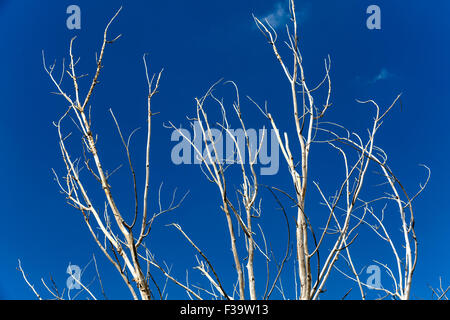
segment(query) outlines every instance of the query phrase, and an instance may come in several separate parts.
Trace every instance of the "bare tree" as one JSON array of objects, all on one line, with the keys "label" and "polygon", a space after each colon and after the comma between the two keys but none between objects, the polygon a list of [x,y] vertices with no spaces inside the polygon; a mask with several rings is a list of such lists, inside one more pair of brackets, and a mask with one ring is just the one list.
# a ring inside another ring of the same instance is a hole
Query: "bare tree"
[{"label": "bare tree", "polygon": [[[215,91],[221,81],[216,83],[200,98],[196,99],[195,116],[187,119],[194,130],[193,138],[170,121],[168,127],[176,131],[193,149],[203,174],[217,189],[220,199],[219,205],[229,237],[231,257],[236,273],[236,283],[224,283],[204,250],[178,223],[171,224],[197,252],[195,269],[205,278],[205,286],[190,285],[188,280],[184,283],[171,275],[171,269],[166,263],[160,264],[144,243],[157,216],[180,207],[186,195],[178,201],[173,200],[167,209],[160,207],[158,212],[150,216],[148,212],[150,177],[150,148],[152,112],[151,100],[158,91],[162,72],[150,78],[144,54],[144,61],[148,90],[147,101],[148,105],[145,183],[140,212],[137,181],[129,146],[134,130],[126,140],[111,109],[110,111],[126,154],[133,183],[135,209],[132,215],[126,215],[118,208],[109,181],[110,176],[104,168],[93,127],[89,105],[101,72],[105,48],[121,37],[109,40],[108,29],[121,10],[116,13],[106,27],[95,73],[86,95],[82,97],[73,49],[74,37],[69,46],[70,63],[67,70],[63,63],[61,75],[57,80],[54,75],[55,65],[47,66],[43,55],[45,69],[57,90],[68,105],[67,110],[55,124],[58,132],[60,148],[66,171],[62,180],[55,172],[56,180],[69,204],[80,211],[93,238],[103,253],[115,267],[134,298],[149,299],[153,298],[150,282],[154,284],[161,298],[165,297],[150,272],[151,267],[158,269],[164,277],[182,288],[190,298],[203,299],[203,295],[215,299],[269,299],[274,290],[278,290],[283,298],[288,299],[282,284],[282,277],[295,286],[295,299],[315,300],[320,298],[331,275],[341,274],[356,283],[362,299],[366,299],[366,289],[375,289],[394,299],[409,299],[414,271],[417,263],[418,251],[413,206],[413,200],[423,191],[430,176],[430,170],[426,167],[429,176],[414,196],[409,196],[405,188],[389,167],[387,153],[374,141],[382,124],[402,96],[397,96],[389,107],[382,108],[373,100],[357,102],[369,107],[375,115],[365,137],[325,118],[331,106],[332,83],[330,74],[331,62],[330,56],[324,61],[325,73],[322,81],[314,86],[309,84],[303,66],[294,0],[289,0],[291,25],[287,27],[287,46],[292,56],[284,57],[279,53],[277,33],[268,20],[263,21],[253,16],[256,25],[265,37],[283,71],[290,89],[292,105],[291,115],[296,134],[281,131],[267,104],[263,107],[248,96],[248,101],[262,113],[278,144],[287,169],[284,173],[290,182],[291,189],[286,191],[277,186],[265,186],[256,169],[257,160],[263,147],[264,136],[257,144],[254,130],[248,127],[237,84],[231,81],[224,83],[233,88],[234,96],[230,116],[227,104],[215,95]],[[376,260],[392,280],[392,287],[373,287],[364,282],[352,257],[352,246],[364,230],[387,246],[394,258],[394,265]],[[271,230],[264,230],[258,221],[263,215],[261,188],[269,191],[285,218],[287,243],[285,254],[280,264],[276,262],[267,242]],[[328,146],[335,159],[342,164],[342,173],[336,173],[337,187],[330,195],[311,174],[311,158],[316,145]],[[70,117],[78,129],[83,148],[83,158],[73,158],[68,143],[72,135],[64,132],[63,124]],[[87,190],[87,178],[81,174],[81,165],[88,170],[102,190],[105,202],[103,216]],[[291,227],[295,236],[295,275],[286,276],[285,267],[290,255]],[[383,180],[383,188],[364,192],[369,187],[366,182],[370,173],[369,167],[376,170]],[[306,201],[313,191],[322,199],[322,213]],[[223,136],[230,140],[234,151],[226,155],[222,154]],[[384,217],[388,210],[396,212],[398,224],[385,223]],[[217,122],[209,118],[209,103],[214,104],[221,117]],[[72,94],[61,88],[66,72],[71,80]],[[255,277],[255,268],[266,268],[266,277],[259,279]],[[231,190],[229,180],[238,178],[240,182],[239,190]],[[18,265],[25,280],[40,300],[41,298]],[[266,264],[256,267],[255,258],[259,254]],[[289,211],[293,207],[296,215],[294,223],[290,223]],[[277,272],[271,277],[269,272],[271,263]],[[336,264],[339,258],[345,262],[345,269]],[[239,128],[241,136],[237,138],[233,123]],[[227,169],[237,164],[238,174]],[[197,145],[198,138],[205,146],[204,150]],[[400,225],[401,238],[394,234]],[[440,296],[444,298],[447,290],[441,290]],[[264,126],[261,132],[267,136],[268,131]],[[379,203],[385,206],[381,209],[377,208]],[[282,201],[280,195],[289,202]]]},{"label": "bare tree", "polygon": [[[295,138],[301,150],[298,155],[293,152],[288,133],[281,133],[274,116],[251,99],[268,120],[276,136],[282,155],[286,162],[295,195],[291,196],[284,191],[274,188],[288,196],[298,210],[295,225],[297,273],[293,282],[299,281],[300,286],[297,298],[304,300],[318,299],[331,273],[335,269],[338,258],[343,256],[353,277],[337,269],[358,284],[362,299],[366,297],[364,289],[367,285],[361,280],[351,257],[350,246],[355,240],[361,225],[369,226],[379,238],[388,244],[395,258],[396,273],[386,264],[376,261],[386,270],[393,281],[393,289],[375,288],[394,298],[409,299],[413,275],[417,261],[417,241],[414,229],[414,218],[412,202],[425,188],[421,185],[417,195],[411,197],[389,167],[387,154],[375,144],[375,137],[384,119],[400,99],[400,94],[390,106],[383,110],[373,100],[357,102],[374,106],[375,116],[365,142],[361,136],[335,123],[324,121],[324,117],[331,106],[331,79],[330,74],[331,58],[325,59],[325,75],[321,82],[313,87],[308,84],[303,66],[303,61],[299,46],[298,28],[294,1],[290,0],[291,26],[287,28],[287,45],[292,55],[290,68],[279,52],[277,44],[278,35],[268,20],[262,21],[254,16],[255,23],[266,38],[289,83],[292,99],[292,118],[295,125]],[[232,105],[239,121],[238,127],[243,130],[249,157],[248,167],[244,163],[238,141],[233,138],[237,153],[237,158],[242,168],[242,188],[239,192],[246,214],[246,222],[231,203],[226,186],[226,176],[223,164],[228,159],[221,159],[218,150],[221,143],[212,132],[210,121],[205,110],[205,99],[212,98],[219,106],[223,115],[222,124],[217,123],[231,138],[230,127],[223,101],[213,95],[214,86],[200,99],[196,99],[196,117],[191,120],[192,128],[197,123],[206,148],[204,152],[195,145],[195,138],[188,137],[181,128],[177,129],[180,135],[191,144],[203,165],[203,172],[211,183],[217,184],[222,200],[221,207],[225,214],[229,231],[234,263],[238,277],[240,299],[246,299],[243,270],[236,246],[236,239],[230,209],[245,235],[249,298],[256,299],[253,258],[257,247],[252,226],[253,211],[260,213],[254,206],[258,195],[258,178],[254,166],[260,148],[251,147],[239,100],[237,86],[233,83],[236,89],[236,102]],[[345,174],[335,193],[328,197],[316,181],[312,182],[323,201],[328,216],[319,235],[309,221],[306,204],[308,184],[310,177],[310,160],[313,144],[327,144],[341,155]],[[403,243],[394,243],[390,229],[383,222],[385,207],[379,215],[371,205],[382,201],[396,203],[403,237]],[[389,188],[389,193],[366,200],[361,196],[370,164],[377,167]],[[326,85],[326,93],[321,107],[315,94]],[[319,258],[319,252],[326,252],[324,263]],[[316,257],[317,261],[313,271],[312,260]],[[322,248],[325,243],[330,244],[327,248]],[[274,284],[279,280],[278,273]]]},{"label": "bare tree", "polygon": [[[135,203],[133,215],[126,215],[117,207],[109,180],[115,170],[108,174],[103,165],[92,123],[90,101],[95,91],[103,65],[103,59],[106,47],[119,39],[120,35],[110,40],[108,34],[109,28],[120,12],[120,8],[106,26],[100,51],[96,63],[97,67],[86,95],[82,98],[79,81],[84,76],[79,76],[75,69],[79,60],[74,57],[73,48],[75,38],[71,39],[69,48],[70,62],[67,71],[63,62],[60,79],[56,79],[54,74],[55,64],[47,67],[44,54],[43,58],[44,68],[57,90],[56,94],[62,96],[68,104],[67,110],[54,125],[57,129],[61,154],[65,164],[66,172],[62,180],[54,170],[55,178],[68,203],[82,213],[85,222],[92,236],[100,249],[117,270],[128,288],[134,299],[151,299],[153,295],[149,283],[152,277],[147,264],[147,272],[142,265],[143,262],[139,255],[140,248],[144,246],[144,241],[148,236],[155,218],[164,213],[172,210],[179,206],[184,196],[178,204],[173,201],[167,209],[161,209],[151,217],[148,212],[148,200],[150,180],[150,150],[151,124],[153,115],[151,105],[152,98],[158,91],[162,72],[149,78],[145,54],[143,58],[148,87],[147,102],[148,109],[147,116],[147,133],[145,175],[145,184],[142,199],[142,211],[140,212],[138,204],[138,187],[130,149],[130,141],[135,131],[125,140],[113,111],[109,110],[116,126],[127,157],[132,180]],[[83,149],[83,158],[75,158],[71,155],[68,142],[72,135],[64,132],[63,123],[70,117],[79,131]],[[82,175],[80,165],[87,169],[101,187],[105,198],[104,205],[104,213],[100,212],[88,191],[86,185],[88,177]],[[72,94],[68,93],[62,86],[66,72],[72,83]],[[101,230],[99,235],[96,230]]]},{"label": "bare tree", "polygon": [[450,289],[450,286],[447,286],[447,288],[444,287],[442,281],[442,277],[439,277],[439,287],[435,288],[434,288],[430,286],[429,287],[432,292],[432,299],[441,300],[449,300],[447,294]]},{"label": "bare tree", "polygon": [[[234,227],[233,219],[236,219],[245,236],[247,253],[247,270],[250,295],[250,299],[256,299],[254,268],[253,264],[256,245],[254,238],[254,229],[252,221],[260,215],[260,209],[255,205],[258,193],[258,178],[254,167],[262,144],[258,146],[251,142],[243,117],[241,110],[238,88],[235,83],[229,82],[236,88],[236,100],[233,104],[233,108],[239,122],[242,131],[245,148],[241,148],[240,143],[232,132],[224,103],[213,95],[212,92],[215,86],[211,87],[203,97],[196,100],[197,105],[195,118],[191,120],[193,129],[197,122],[200,132],[194,132],[194,135],[200,135],[206,147],[203,153],[195,143],[195,136],[191,138],[185,135],[184,131],[180,130],[170,123],[170,127],[178,131],[182,137],[188,141],[194,149],[204,168],[203,172],[209,180],[217,186],[221,199],[221,208],[225,215],[230,238],[231,247],[238,280],[239,296],[241,300],[245,299],[245,286],[244,273],[241,260],[239,256],[236,244],[236,234]],[[222,121],[219,125],[224,134],[231,139],[235,151],[232,155],[232,159],[224,159],[218,144],[223,143],[218,136],[214,134],[204,105],[208,99],[213,99],[218,105],[222,114]],[[242,217],[241,210],[230,198],[227,186],[226,162],[230,162],[239,164],[242,177],[242,186],[238,191],[244,210],[244,217]],[[214,281],[202,267],[198,266],[209,281]],[[226,298],[230,298],[220,285],[219,292]],[[249,166],[245,166],[245,152],[248,156]],[[217,288],[216,282],[212,284]],[[220,283],[218,277],[216,281]],[[190,242],[192,241],[186,236]]]}]

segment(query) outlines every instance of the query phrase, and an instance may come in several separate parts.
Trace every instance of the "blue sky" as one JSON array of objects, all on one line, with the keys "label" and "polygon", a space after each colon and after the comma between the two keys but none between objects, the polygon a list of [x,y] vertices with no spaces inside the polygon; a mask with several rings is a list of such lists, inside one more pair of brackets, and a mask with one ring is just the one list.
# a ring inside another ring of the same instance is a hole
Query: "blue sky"
[{"label": "blue sky", "polygon": [[[79,72],[92,74],[104,27],[109,19],[121,5],[123,10],[111,29],[112,34],[123,34],[122,38],[108,49],[100,85],[93,101],[95,128],[100,135],[106,164],[111,169],[126,161],[120,149],[120,142],[108,110],[113,109],[125,133],[146,125],[146,85],[141,56],[148,51],[150,70],[155,73],[164,68],[160,92],[154,101],[154,108],[161,113],[155,118],[152,142],[152,189],[155,193],[163,180],[168,202],[172,190],[177,187],[180,193],[190,190],[190,195],[181,208],[162,219],[155,228],[151,244],[158,256],[174,266],[174,274],[183,278],[185,270],[194,267],[193,251],[177,233],[163,226],[170,222],[178,222],[191,234],[197,235],[200,246],[205,247],[225,274],[234,279],[226,236],[216,190],[208,183],[197,166],[175,166],[170,160],[170,132],[162,123],[187,124],[185,117],[194,113],[194,98],[203,94],[210,85],[221,78],[236,81],[243,95],[249,95],[256,101],[268,101],[270,110],[280,115],[280,126],[290,127],[289,88],[281,69],[265,39],[254,26],[252,15],[267,17],[279,25],[278,34],[283,38],[287,1],[123,1],[46,1],[2,0],[0,4],[1,61],[0,94],[1,100],[0,135],[4,138],[0,161],[1,195],[0,251],[1,255],[0,299],[29,299],[34,297],[16,269],[19,257],[32,282],[37,283],[51,275],[64,288],[68,263],[85,266],[95,253],[102,268],[101,275],[111,298],[130,298],[118,276],[102,257],[88,233],[78,212],[67,206],[52,177],[51,168],[62,173],[63,164],[59,156],[56,131],[52,124],[63,111],[65,105],[59,97],[49,94],[54,90],[42,67],[42,49],[49,62],[67,57],[69,40],[76,34],[75,51],[80,58]],[[311,82],[319,81],[323,73],[323,60],[330,54],[332,62],[333,106],[329,118],[359,132],[366,128],[373,116],[354,101],[372,98],[385,107],[402,92],[402,109],[394,110],[383,126],[377,142],[389,153],[391,166],[410,191],[414,191],[425,176],[418,164],[424,163],[432,169],[432,176],[428,187],[415,204],[416,226],[420,249],[412,297],[422,299],[431,297],[427,284],[438,286],[439,276],[450,285],[450,254],[448,250],[450,218],[450,177],[448,166],[450,143],[448,131],[449,70],[450,2],[435,0],[432,5],[423,1],[377,1],[382,13],[382,30],[368,30],[366,8],[375,2],[363,0],[328,1],[298,1],[297,6],[300,23],[300,36],[305,68]],[[80,5],[82,15],[82,30],[68,30],[66,8],[72,4]],[[128,180],[125,173],[112,182],[124,194],[119,205],[130,206],[132,198],[123,187]],[[142,130],[133,143],[135,156],[143,169],[144,135]],[[361,243],[360,267],[370,262],[364,253],[378,251],[371,241]],[[343,295],[350,284],[340,279],[328,286],[339,296]],[[286,173],[264,180],[275,185],[289,186]],[[247,104],[254,127],[268,124]],[[326,170],[327,165],[319,156],[317,166]],[[175,289],[172,298],[184,296]],[[274,229],[275,234],[281,234],[283,229]],[[273,237],[274,245],[283,243]],[[287,277],[283,284],[290,285]]]}]

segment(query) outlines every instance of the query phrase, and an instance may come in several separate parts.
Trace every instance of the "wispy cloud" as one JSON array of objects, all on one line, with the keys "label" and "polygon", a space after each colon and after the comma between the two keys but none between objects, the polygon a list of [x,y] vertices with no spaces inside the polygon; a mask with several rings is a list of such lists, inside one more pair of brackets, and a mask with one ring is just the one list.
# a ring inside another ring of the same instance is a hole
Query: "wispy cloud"
[{"label": "wispy cloud", "polygon": [[[291,16],[289,8],[289,5],[287,1],[283,1],[275,4],[272,10],[265,15],[258,18],[263,22],[268,21],[271,26],[276,29],[284,26],[289,23]],[[309,3],[303,3],[302,7],[296,6],[296,15],[298,24],[300,25],[304,22],[308,15],[309,9]]]},{"label": "wispy cloud", "polygon": [[370,83],[375,83],[379,81],[389,79],[394,77],[395,75],[387,70],[386,68],[382,68],[380,72],[374,77],[370,80]]},{"label": "wispy cloud", "polygon": [[277,28],[281,26],[283,26],[288,22],[290,15],[289,10],[281,3],[277,3],[275,6],[274,10],[262,18],[261,21],[268,21],[272,27]]}]

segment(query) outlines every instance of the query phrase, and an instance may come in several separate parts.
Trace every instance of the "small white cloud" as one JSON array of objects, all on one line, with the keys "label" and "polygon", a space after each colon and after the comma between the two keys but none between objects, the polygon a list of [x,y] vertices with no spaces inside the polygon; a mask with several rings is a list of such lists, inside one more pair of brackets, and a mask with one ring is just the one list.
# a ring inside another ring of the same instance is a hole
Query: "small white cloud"
[{"label": "small white cloud", "polygon": [[[289,4],[284,1],[280,1],[275,4],[272,11],[267,14],[259,19],[261,22],[266,23],[266,21],[274,28],[276,29],[281,27],[285,27],[289,22],[291,18],[291,14],[289,8]],[[303,4],[302,7],[296,7],[296,12],[297,24],[302,25],[309,15],[310,8],[308,4]]]},{"label": "small white cloud", "polygon": [[383,80],[385,80],[394,77],[394,74],[390,73],[386,68],[382,68],[381,71],[369,82],[374,83]]},{"label": "small white cloud", "polygon": [[263,22],[267,20],[272,27],[275,28],[282,26],[284,26],[287,22],[290,16],[290,14],[289,10],[284,7],[281,3],[277,3],[275,6],[274,11],[273,11],[261,19]]}]

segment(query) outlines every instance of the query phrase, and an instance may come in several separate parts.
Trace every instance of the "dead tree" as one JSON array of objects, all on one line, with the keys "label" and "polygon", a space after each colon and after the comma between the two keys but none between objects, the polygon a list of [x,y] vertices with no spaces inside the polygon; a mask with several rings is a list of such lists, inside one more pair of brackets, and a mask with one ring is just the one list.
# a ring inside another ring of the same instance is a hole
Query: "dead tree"
[{"label": "dead tree", "polygon": [[[418,248],[414,225],[414,216],[412,202],[426,187],[421,185],[417,194],[411,198],[389,167],[387,154],[375,142],[375,137],[387,115],[400,99],[400,94],[389,107],[382,110],[375,101],[357,101],[371,107],[375,114],[366,139],[335,123],[323,120],[331,105],[332,90],[330,72],[331,58],[325,59],[325,74],[322,81],[314,87],[309,85],[303,66],[303,60],[300,50],[294,0],[289,3],[291,18],[291,27],[287,27],[287,45],[292,55],[290,68],[279,52],[276,31],[267,20],[263,21],[254,16],[255,23],[267,40],[288,81],[292,102],[292,120],[295,125],[295,134],[293,140],[287,132],[281,133],[274,116],[251,99],[267,119],[275,134],[292,183],[293,197],[284,191],[296,208],[295,234],[297,273],[292,281],[300,284],[296,298],[304,300],[318,299],[332,271],[336,269],[358,284],[362,299],[366,297],[365,288],[376,289],[393,298],[409,299],[413,274],[416,266]],[[221,199],[220,207],[224,213],[229,234],[234,265],[237,273],[239,299],[256,299],[253,257],[258,246],[252,224],[252,211],[261,212],[254,207],[258,197],[259,179],[254,168],[260,147],[251,146],[240,102],[237,87],[235,83],[236,99],[232,106],[238,120],[238,127],[243,130],[250,161],[245,166],[237,141],[233,140],[238,161],[242,168],[242,189],[238,190],[246,214],[245,219],[232,203],[226,185],[227,175],[223,164],[227,159],[220,158],[220,143],[213,133],[213,123],[208,117],[205,105],[207,98],[219,105],[222,115],[222,122],[217,124],[230,136],[230,126],[224,102],[213,95],[216,84],[201,98],[196,100],[196,116],[190,120],[191,126],[201,129],[195,133],[201,136],[206,147],[205,151],[199,150],[192,137],[187,136],[183,129],[175,127],[171,122],[170,127],[177,130],[184,139],[190,143],[202,165],[202,171],[211,183],[217,186]],[[368,226],[382,242],[387,243],[397,263],[393,267],[378,261],[393,281],[393,289],[372,288],[362,281],[351,257],[351,246],[355,241],[362,226]],[[331,196],[325,194],[317,181],[310,181],[310,159],[314,144],[326,144],[342,158],[344,175],[335,193]],[[365,185],[369,166],[377,167],[389,189],[386,193],[365,201],[361,193]],[[395,204],[404,241],[396,244],[392,236],[392,228],[385,226],[383,219],[386,207],[378,213],[371,205],[382,201]],[[328,216],[320,227],[311,225],[306,201],[308,192],[312,192],[311,183],[321,197]],[[245,245],[247,256],[248,295],[247,296],[242,258],[238,254],[234,225],[239,226],[245,235]],[[213,279],[204,268],[203,260],[198,267],[224,298],[230,298],[222,286],[218,287],[219,279]],[[345,259],[351,275],[335,266],[339,257]],[[316,94],[323,86],[327,89],[320,105]],[[212,267],[210,262],[188,236],[182,232],[208,263]],[[299,144],[299,153],[292,152],[292,140]],[[319,252],[325,252],[325,260],[319,260]],[[261,241],[265,242],[264,234],[261,229]],[[273,285],[279,281],[279,272]],[[427,183],[431,172],[425,166],[428,172]],[[258,250],[264,255],[269,259],[264,251]],[[264,293],[263,298],[269,297]]]},{"label": "dead tree", "polygon": [[[145,175],[145,183],[142,195],[142,207],[140,211],[138,186],[130,149],[130,141],[135,131],[125,140],[118,122],[111,109],[109,110],[116,127],[126,154],[133,183],[134,200],[134,212],[125,214],[118,207],[115,200],[117,196],[113,194],[109,179],[114,172],[108,174],[102,163],[101,152],[98,147],[91,117],[90,101],[95,92],[103,66],[103,60],[106,48],[117,41],[120,35],[110,40],[108,33],[109,28],[121,10],[120,8],[106,26],[100,51],[96,63],[96,69],[88,90],[83,98],[78,81],[84,76],[78,74],[76,67],[78,62],[73,52],[74,37],[70,42],[68,70],[63,61],[61,75],[58,79],[54,76],[55,64],[47,66],[43,53],[44,68],[57,90],[56,94],[63,97],[68,106],[65,112],[55,124],[58,133],[61,156],[65,164],[66,172],[62,178],[54,171],[55,178],[68,203],[81,212],[85,222],[93,238],[103,253],[114,266],[127,286],[134,299],[151,299],[153,295],[150,288],[149,282],[153,280],[148,266],[140,256],[140,251],[145,252],[144,241],[148,236],[155,218],[164,213],[177,208],[183,199],[178,203],[172,202],[168,208],[151,215],[149,213],[148,203],[150,180],[150,144],[152,119],[153,115],[151,105],[152,98],[158,92],[162,71],[150,78],[148,71],[145,54],[143,58],[148,87],[147,100],[147,133]],[[73,120],[78,130],[83,149],[83,157],[75,158],[70,151],[69,140],[74,138],[72,134],[64,132],[64,123],[69,119]],[[88,170],[98,185],[103,191],[104,199],[104,209],[102,213],[95,205],[95,201],[87,190],[88,177],[80,172],[83,167]],[[71,93],[63,89],[64,77],[67,73],[73,89]]]},{"label": "dead tree", "polygon": [[[96,69],[87,93],[82,97],[79,84],[80,76],[76,70],[78,60],[73,55],[73,38],[69,48],[70,62],[67,71],[63,63],[61,75],[58,79],[54,76],[55,64],[47,66],[43,55],[44,67],[58,92],[68,105],[66,111],[55,124],[58,132],[60,150],[65,166],[64,179],[55,174],[56,180],[69,204],[80,211],[93,238],[103,253],[116,268],[134,298],[151,299],[153,295],[149,282],[154,280],[150,271],[151,266],[160,270],[164,277],[184,289],[190,298],[203,299],[203,294],[216,299],[269,299],[275,288],[287,299],[281,284],[285,265],[289,257],[289,247],[274,277],[269,277],[270,256],[266,239],[272,230],[264,230],[255,220],[264,216],[266,210],[262,206],[262,186],[270,191],[286,218],[288,243],[292,232],[295,237],[295,274],[287,277],[296,289],[295,299],[308,300],[319,299],[334,269],[357,284],[362,299],[366,298],[366,289],[375,289],[394,299],[409,299],[413,276],[418,257],[418,244],[415,232],[413,201],[424,190],[426,183],[411,197],[389,166],[387,153],[374,142],[383,122],[400,99],[400,95],[396,97],[391,105],[383,108],[374,101],[358,101],[375,115],[365,137],[336,123],[325,120],[328,110],[333,107],[331,101],[332,83],[330,73],[331,61],[329,57],[324,61],[325,73],[322,81],[314,86],[309,85],[304,69],[300,48],[294,0],[289,0],[291,24],[287,29],[287,46],[292,56],[285,58],[279,53],[277,33],[268,20],[262,21],[254,16],[255,23],[268,42],[287,80],[292,102],[291,111],[283,110],[283,114],[290,114],[296,132],[283,132],[267,105],[263,108],[249,97],[249,102],[260,110],[272,132],[288,170],[278,174],[287,176],[291,190],[285,191],[275,186],[264,186],[256,169],[257,159],[261,151],[263,138],[258,145],[253,138],[242,105],[238,87],[233,81],[225,83],[233,88],[234,100],[230,107],[215,95],[216,83],[200,98],[196,99],[195,116],[187,119],[194,129],[194,137],[187,135],[185,130],[170,123],[169,127],[176,131],[191,147],[207,180],[215,186],[220,197],[218,208],[223,214],[236,275],[236,283],[224,283],[204,250],[178,223],[171,224],[198,253],[196,268],[206,281],[205,287],[194,286],[176,279],[167,265],[161,265],[144,243],[157,217],[180,206],[184,197],[177,203],[175,197],[167,209],[160,207],[157,213],[149,215],[148,203],[150,180],[150,147],[152,111],[151,98],[158,92],[161,73],[150,78],[144,55],[145,72],[148,86],[147,102],[148,106],[145,181],[140,212],[137,180],[129,147],[132,134],[126,140],[112,111],[110,111],[126,154],[132,179],[135,204],[133,214],[125,214],[117,206],[102,159],[92,124],[90,103],[100,76],[105,48],[120,38],[108,39],[108,29],[121,10],[116,13],[106,27]],[[392,287],[373,288],[362,280],[352,257],[352,246],[363,229],[371,231],[380,244],[386,244],[394,258],[394,265],[375,260],[392,279]],[[311,174],[311,156],[316,145],[328,146],[334,153],[334,159],[342,164],[342,171],[335,175],[339,185],[330,195]],[[63,124],[70,118],[75,122],[84,151],[81,158],[73,158],[68,142],[73,136],[65,132]],[[101,214],[86,186],[86,177],[81,172],[80,166],[86,168],[103,191],[105,206]],[[362,192],[369,187],[366,182],[370,173],[369,168],[379,170],[386,192],[372,191],[368,200]],[[320,215],[307,203],[308,195],[314,191],[322,200],[324,217],[319,225],[314,225],[309,218]],[[230,139],[234,151],[229,158],[221,153],[220,134]],[[383,219],[388,210],[396,214],[398,225],[392,226]],[[221,117],[218,122],[209,117],[209,103],[215,105]],[[72,94],[64,90],[62,85],[66,72],[70,79]],[[265,268],[268,272],[264,279],[256,279],[255,268]],[[239,178],[240,184],[238,190],[231,190],[228,182],[232,178]],[[261,255],[266,262],[265,266],[255,265],[255,255]],[[289,206],[295,209],[295,222],[289,223]],[[239,140],[232,131],[235,123],[243,135]],[[233,176],[228,167],[236,164],[239,173]],[[20,267],[25,280],[39,298],[42,298],[35,290]],[[339,258],[346,262],[346,270],[336,264]],[[204,150],[197,148],[197,137],[205,146]],[[277,194],[287,198],[288,204],[283,204]],[[401,237],[393,236],[400,225]],[[376,207],[380,202],[386,205],[380,210]],[[237,202],[230,194],[237,191]],[[442,290],[441,297],[445,296],[447,290]],[[318,95],[322,88],[326,94]]]}]

